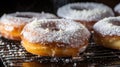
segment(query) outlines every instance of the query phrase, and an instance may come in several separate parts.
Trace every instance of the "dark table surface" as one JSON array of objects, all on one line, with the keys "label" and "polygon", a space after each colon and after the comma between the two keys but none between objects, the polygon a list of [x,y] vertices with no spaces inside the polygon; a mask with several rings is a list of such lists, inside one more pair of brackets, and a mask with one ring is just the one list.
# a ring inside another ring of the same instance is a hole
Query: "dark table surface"
[{"label": "dark table surface", "polygon": [[0,67],[4,67],[4,66],[1,60],[0,61]]}]

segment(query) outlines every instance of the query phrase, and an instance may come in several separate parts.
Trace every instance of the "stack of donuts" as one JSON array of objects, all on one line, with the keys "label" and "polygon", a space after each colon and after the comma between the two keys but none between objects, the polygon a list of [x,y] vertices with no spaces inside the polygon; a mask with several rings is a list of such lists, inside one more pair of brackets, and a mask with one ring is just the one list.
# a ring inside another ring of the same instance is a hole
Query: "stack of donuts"
[{"label": "stack of donuts", "polygon": [[101,3],[89,2],[81,2],[79,3],[73,3],[67,4],[61,7],[57,10],[57,16],[53,14],[49,13],[41,12],[42,13],[30,12],[18,12],[7,14],[3,14],[0,19],[0,33],[4,38],[12,40],[16,40],[21,41],[21,45],[29,52],[33,54],[42,56],[46,56],[55,57],[53,56],[60,57],[74,57],[78,56],[87,48],[90,38],[91,34],[93,37],[93,39],[97,45],[100,45],[108,48],[120,50],[120,16],[119,18],[120,12],[120,4],[116,5],[113,11],[109,6]]}]

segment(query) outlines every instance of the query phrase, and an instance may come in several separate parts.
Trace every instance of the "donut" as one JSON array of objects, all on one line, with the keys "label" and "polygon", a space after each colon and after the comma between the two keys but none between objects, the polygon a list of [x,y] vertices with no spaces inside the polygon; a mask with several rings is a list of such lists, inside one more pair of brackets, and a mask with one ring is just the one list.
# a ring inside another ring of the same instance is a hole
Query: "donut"
[{"label": "donut", "polygon": [[45,13],[41,12],[43,13],[29,12],[15,12],[17,13],[5,14],[0,18],[0,34],[4,37],[8,39],[17,40],[22,40],[20,38],[20,34],[23,28],[27,23],[31,21],[35,18],[43,19],[47,18],[46,19],[54,18],[58,18],[54,15],[49,13]]},{"label": "donut", "polygon": [[94,39],[96,43],[102,46],[113,49],[117,49],[120,50],[120,17],[108,17],[110,18],[106,18],[102,20],[101,20],[94,24],[96,25],[93,26],[94,32]]},{"label": "donut", "polygon": [[114,7],[114,11],[116,15],[116,16],[120,16],[120,3],[118,4]]},{"label": "donut", "polygon": [[63,6],[58,9],[57,14],[59,17],[67,19],[71,19],[75,21],[80,22],[84,25],[91,31],[92,31],[92,28],[95,23],[100,20],[106,17],[114,16],[114,14],[111,8],[106,5],[100,3],[90,2],[82,2],[80,3],[71,3]]},{"label": "donut", "polygon": [[87,28],[83,26],[83,25],[71,20],[59,19],[50,19],[44,20],[46,19],[39,20],[37,19],[35,20],[30,23],[26,25],[21,33],[21,37],[22,41],[21,43],[24,48],[29,52],[33,54],[42,56],[46,56],[55,57],[53,56],[60,57],[77,56],[79,56],[79,53],[83,52],[86,48],[88,44],[88,40],[90,36],[90,33]]}]

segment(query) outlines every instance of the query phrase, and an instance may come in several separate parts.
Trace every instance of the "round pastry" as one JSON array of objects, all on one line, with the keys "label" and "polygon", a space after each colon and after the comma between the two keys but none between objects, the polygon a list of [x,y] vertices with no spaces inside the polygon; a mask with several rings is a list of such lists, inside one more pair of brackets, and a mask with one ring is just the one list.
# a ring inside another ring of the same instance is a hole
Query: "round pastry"
[{"label": "round pastry", "polygon": [[26,24],[26,23],[31,22],[34,18],[38,18],[42,19],[49,18],[47,19],[52,18],[57,18],[55,15],[47,13],[42,13],[28,12],[15,12],[17,13],[5,14],[3,15],[0,20],[0,32],[2,36],[8,39],[16,40],[20,40],[20,35],[21,31]]},{"label": "round pastry", "polygon": [[84,25],[90,30],[92,30],[92,28],[94,24],[95,23],[100,20],[106,17],[114,16],[114,14],[111,8],[105,5],[100,3],[88,2],[84,2],[80,3],[74,3],[68,4],[64,6],[62,6],[62,7],[58,9],[57,14],[58,16],[66,19],[70,19],[74,20],[78,22],[80,22]]},{"label": "round pastry", "polygon": [[120,3],[116,5],[114,9],[116,16],[120,16]]},{"label": "round pastry", "polygon": [[56,56],[60,57],[73,56],[79,56],[79,53],[83,52],[87,46],[88,44],[88,40],[90,36],[90,32],[88,31],[86,27],[85,27],[81,24],[77,23],[74,21],[62,19],[49,19],[45,20],[45,19],[43,20],[35,20],[32,22],[26,25],[23,30],[21,34],[22,42],[22,46],[29,52],[37,55],[46,56]]},{"label": "round pastry", "polygon": [[101,20],[98,22],[93,26],[94,32],[94,39],[96,43],[105,47],[111,48],[114,49],[119,49],[120,51],[120,17],[108,17],[110,18],[106,18],[102,20]]}]

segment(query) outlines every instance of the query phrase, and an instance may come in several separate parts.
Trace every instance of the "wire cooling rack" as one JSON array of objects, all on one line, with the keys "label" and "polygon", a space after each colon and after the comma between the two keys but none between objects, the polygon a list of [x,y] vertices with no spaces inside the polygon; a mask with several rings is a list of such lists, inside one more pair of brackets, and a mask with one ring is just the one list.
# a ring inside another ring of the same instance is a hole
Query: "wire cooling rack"
[{"label": "wire cooling rack", "polygon": [[43,57],[31,54],[26,51],[21,45],[19,41],[16,41],[8,40],[2,37],[0,37],[0,55],[2,62],[4,66],[5,67],[81,67],[79,66],[84,67],[101,67],[112,66],[116,67],[120,66],[120,51],[118,50],[114,50],[102,47],[97,45],[93,42],[91,41],[88,47],[85,52],[80,55],[80,57],[72,57],[74,58],[68,57],[64,57],[60,58],[56,57]]}]

